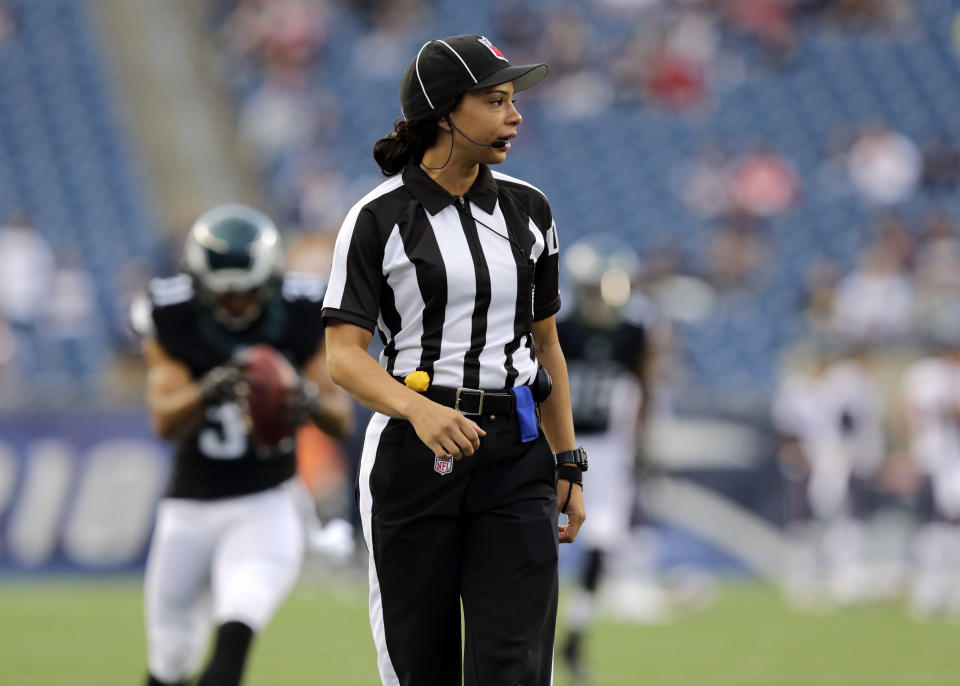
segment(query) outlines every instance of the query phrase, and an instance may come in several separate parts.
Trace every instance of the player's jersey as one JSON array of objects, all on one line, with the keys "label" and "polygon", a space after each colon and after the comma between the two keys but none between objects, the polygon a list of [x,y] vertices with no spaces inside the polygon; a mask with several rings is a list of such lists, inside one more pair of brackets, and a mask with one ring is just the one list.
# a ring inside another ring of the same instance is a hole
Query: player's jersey
[{"label": "player's jersey", "polygon": [[931,477],[934,500],[937,510],[950,519],[960,518],[960,421],[957,416],[957,408],[960,404],[960,365],[953,361],[936,356],[915,361],[905,370],[903,380],[904,399],[912,424],[911,451],[922,469]]},{"label": "player's jersey", "polygon": [[819,375],[797,374],[786,377],[773,401],[772,418],[777,428],[784,433],[796,436],[802,443],[804,452],[813,469],[840,469],[845,477],[851,473],[864,478],[874,476],[884,457],[883,420],[884,409],[879,388],[867,369],[854,361],[841,361],[832,364]]},{"label": "player's jersey", "polygon": [[646,329],[642,324],[623,322],[611,329],[594,328],[573,318],[557,321],[558,337],[567,365],[575,430],[577,434],[604,433],[625,420],[633,428],[638,418],[641,391],[635,369],[646,354],[647,338]]},{"label": "player's jersey", "polygon": [[913,427],[911,451],[927,472],[956,471],[960,463],[960,423],[957,418],[956,409],[960,404],[960,366],[948,360],[940,358],[924,358],[913,363],[904,371],[903,383],[904,397]]},{"label": "player's jersey", "polygon": [[636,369],[646,353],[647,339],[646,328],[641,324],[624,321],[612,328],[596,328],[572,317],[557,321],[558,338],[566,361],[570,386],[572,411],[577,439],[590,456],[589,486],[584,494],[586,508],[590,515],[591,526],[582,531],[588,547],[613,551],[626,540],[634,496],[634,462],[641,405],[644,400]]},{"label": "player's jersey", "polygon": [[[154,336],[167,353],[187,366],[196,379],[212,368],[228,361],[239,348],[264,343],[276,348],[298,369],[315,353],[322,339],[321,311],[325,285],[319,278],[307,274],[287,273],[274,299],[265,306],[263,314],[249,329],[239,332],[228,331],[217,323],[208,310],[196,302],[191,277],[185,274],[151,281],[149,295],[150,315],[147,334]],[[179,441],[167,497],[211,499],[257,492],[274,486],[292,477],[296,470],[293,439],[270,451],[252,445],[240,408],[233,402],[207,408],[205,421],[197,430]]]},{"label": "player's jersey", "polygon": [[842,360],[817,373],[798,373],[787,376],[780,385],[774,398],[771,413],[774,424],[781,433],[798,438],[802,452],[810,467],[810,477],[807,487],[807,500],[813,514],[819,519],[828,520],[849,511],[858,505],[849,499],[849,485],[851,476],[866,479],[873,477],[881,465],[885,454],[883,422],[884,410],[879,389],[868,367],[852,360]]}]

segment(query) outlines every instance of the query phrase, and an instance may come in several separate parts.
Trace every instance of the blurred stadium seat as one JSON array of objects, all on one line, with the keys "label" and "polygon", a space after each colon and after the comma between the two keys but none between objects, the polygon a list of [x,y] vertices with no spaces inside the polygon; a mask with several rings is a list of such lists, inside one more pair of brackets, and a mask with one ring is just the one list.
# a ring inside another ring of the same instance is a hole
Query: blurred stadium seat
[{"label": "blurred stadium seat", "polygon": [[[122,123],[100,39],[88,13],[89,5],[65,0],[15,0],[4,5],[14,19],[15,33],[0,44],[0,223],[17,210],[25,213],[58,255],[77,255],[95,280],[97,306],[90,344],[97,350],[83,356],[79,367],[71,364],[58,348],[45,339],[41,329],[34,334],[35,342],[45,362],[30,384],[32,392],[23,395],[49,404],[74,398],[67,391],[105,372],[114,338],[117,271],[131,258],[151,254],[159,237],[147,199],[148,191],[136,167],[136,155]],[[86,390],[94,393],[99,389],[87,383]]]}]

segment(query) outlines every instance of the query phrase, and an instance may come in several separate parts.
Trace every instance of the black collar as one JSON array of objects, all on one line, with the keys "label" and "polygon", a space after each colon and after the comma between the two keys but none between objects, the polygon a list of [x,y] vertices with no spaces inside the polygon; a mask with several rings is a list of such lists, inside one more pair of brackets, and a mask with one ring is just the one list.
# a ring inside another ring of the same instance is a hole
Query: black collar
[{"label": "black collar", "polygon": [[[424,207],[433,216],[455,202],[457,198],[449,193],[438,184],[420,167],[419,162],[411,161],[402,172],[404,184],[411,193]],[[485,164],[480,164],[477,179],[464,196],[488,214],[492,214],[498,200],[498,187],[489,168]]]}]

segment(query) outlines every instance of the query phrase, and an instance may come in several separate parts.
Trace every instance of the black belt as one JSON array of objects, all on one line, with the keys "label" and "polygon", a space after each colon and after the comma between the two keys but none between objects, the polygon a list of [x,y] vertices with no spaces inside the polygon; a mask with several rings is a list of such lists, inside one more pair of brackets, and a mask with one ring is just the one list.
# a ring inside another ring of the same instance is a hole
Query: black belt
[{"label": "black belt", "polygon": [[465,388],[454,388],[435,386],[431,385],[423,394],[432,401],[455,409],[465,416],[490,415],[509,415],[514,410],[514,396],[512,392],[496,392]]}]

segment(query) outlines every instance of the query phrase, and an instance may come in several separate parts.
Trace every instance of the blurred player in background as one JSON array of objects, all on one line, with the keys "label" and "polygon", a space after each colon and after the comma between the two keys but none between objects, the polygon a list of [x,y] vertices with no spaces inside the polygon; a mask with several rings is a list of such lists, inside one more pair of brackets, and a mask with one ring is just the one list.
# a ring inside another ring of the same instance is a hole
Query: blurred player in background
[{"label": "blurred player in background", "polygon": [[911,364],[904,372],[903,389],[910,450],[915,466],[925,477],[922,502],[923,521],[914,543],[914,574],[911,591],[910,610],[914,618],[921,620],[932,618],[941,613],[960,616],[960,583],[957,579],[960,572],[960,337],[943,337],[936,342],[934,353]]},{"label": "blurred player in background", "polygon": [[631,516],[636,494],[635,459],[649,401],[651,303],[634,291],[641,263],[633,249],[611,236],[595,235],[570,245],[564,256],[565,273],[574,292],[573,307],[557,322],[558,336],[567,362],[575,431],[589,455],[595,456],[591,472],[598,485],[585,493],[585,502],[591,514],[591,525],[583,530],[582,539],[587,545],[581,577],[568,606],[567,635],[560,650],[574,680],[586,679],[582,639],[594,619],[597,591],[609,554],[628,542]]},{"label": "blurred player in background", "polygon": [[[239,684],[252,638],[267,623],[296,581],[304,552],[304,531],[295,476],[295,428],[309,418],[331,435],[342,436],[349,430],[352,407],[348,396],[333,385],[326,372],[320,313],[325,283],[316,277],[282,272],[284,258],[278,230],[267,216],[242,204],[217,205],[200,217],[190,229],[184,251],[185,274],[151,281],[149,297],[134,308],[134,323],[145,337],[143,347],[148,367],[146,397],[152,423],[159,436],[177,443],[173,475],[159,509],[146,570],[145,603],[150,686],[184,684],[199,671],[214,625],[218,629],[212,655],[197,684],[202,686]],[[275,445],[258,444],[253,437],[249,401],[252,390],[243,370],[244,349],[266,343],[287,358],[301,375],[286,395],[290,434]]]},{"label": "blurred player in background", "polygon": [[870,512],[870,496],[886,455],[883,397],[875,377],[869,353],[853,344],[823,339],[817,343],[810,369],[785,376],[773,400],[772,419],[784,442],[779,455],[787,487],[787,520],[794,541],[790,558],[785,563],[785,589],[789,598],[802,607],[826,599],[841,606],[869,598],[873,587],[863,555],[866,520]]}]

